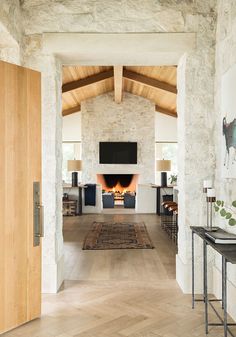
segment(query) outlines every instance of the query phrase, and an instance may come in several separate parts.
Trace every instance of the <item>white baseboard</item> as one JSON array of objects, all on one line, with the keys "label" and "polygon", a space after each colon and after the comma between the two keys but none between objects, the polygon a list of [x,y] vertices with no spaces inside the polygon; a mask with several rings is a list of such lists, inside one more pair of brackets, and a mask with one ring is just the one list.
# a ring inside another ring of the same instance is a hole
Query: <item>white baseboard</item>
[{"label": "white baseboard", "polygon": [[64,256],[60,256],[62,257],[54,264],[43,264],[42,269],[42,293],[57,293],[62,284],[64,280]]},{"label": "white baseboard", "polygon": [[[176,279],[183,293],[190,294],[192,291],[192,266],[191,262],[186,264],[182,260],[178,254],[176,256]],[[195,263],[195,294],[202,294],[203,292],[203,272],[202,263],[196,262]],[[211,293],[213,288],[212,285],[212,275],[211,268],[208,269],[210,269],[208,275],[208,292]]]}]

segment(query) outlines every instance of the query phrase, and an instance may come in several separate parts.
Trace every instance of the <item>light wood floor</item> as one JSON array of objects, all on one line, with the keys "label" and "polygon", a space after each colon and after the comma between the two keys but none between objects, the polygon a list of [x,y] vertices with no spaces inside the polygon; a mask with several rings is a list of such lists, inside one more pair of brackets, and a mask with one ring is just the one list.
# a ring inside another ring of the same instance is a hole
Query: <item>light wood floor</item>
[{"label": "light wood floor", "polygon": [[[41,318],[3,335],[10,337],[135,337],[205,337],[204,326],[203,304],[198,302],[196,310],[191,309],[191,295],[183,295],[175,280],[175,258],[176,250],[160,227],[157,215],[113,214],[102,214],[100,215],[85,215],[81,217],[71,217],[65,218],[64,225],[66,281],[62,290],[57,295],[43,295],[43,314]],[[86,233],[94,220],[99,221],[113,220],[118,221],[144,221],[155,247],[153,250],[121,250],[99,251],[82,251],[81,247]],[[208,337],[223,336],[223,328],[211,328]],[[210,320],[216,322],[216,317],[210,313]]]},{"label": "light wood floor", "polygon": [[[65,278],[68,280],[88,280],[93,281],[100,280],[107,281],[111,280],[118,281],[142,281],[175,279],[175,262],[176,248],[168,239],[160,228],[159,219],[156,215],[118,214],[102,214],[100,215],[87,215],[77,218],[65,217],[64,226],[65,254]],[[149,234],[156,249],[115,250],[94,251],[82,250],[83,240],[95,218],[97,222],[110,220],[119,222],[126,221],[145,221]]]}]

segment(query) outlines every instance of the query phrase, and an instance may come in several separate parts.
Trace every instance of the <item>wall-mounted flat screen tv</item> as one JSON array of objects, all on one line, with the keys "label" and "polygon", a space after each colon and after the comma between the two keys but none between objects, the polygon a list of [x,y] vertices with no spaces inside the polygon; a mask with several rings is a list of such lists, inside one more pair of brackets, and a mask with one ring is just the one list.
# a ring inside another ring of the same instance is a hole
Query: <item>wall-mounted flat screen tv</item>
[{"label": "wall-mounted flat screen tv", "polygon": [[137,164],[137,142],[100,142],[99,145],[99,160],[100,164]]}]

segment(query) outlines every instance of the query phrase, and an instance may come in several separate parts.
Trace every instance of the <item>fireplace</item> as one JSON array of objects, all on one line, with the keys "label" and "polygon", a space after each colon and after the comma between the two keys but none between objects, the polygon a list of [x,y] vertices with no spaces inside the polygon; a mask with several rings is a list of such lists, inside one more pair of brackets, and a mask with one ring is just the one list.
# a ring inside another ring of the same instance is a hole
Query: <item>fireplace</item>
[{"label": "fireplace", "polygon": [[97,182],[102,185],[102,188],[103,192],[113,192],[115,196],[115,200],[123,200],[124,198],[124,194],[130,192],[134,193],[135,191],[136,193],[136,186],[138,182],[138,174],[98,174],[97,177]]}]

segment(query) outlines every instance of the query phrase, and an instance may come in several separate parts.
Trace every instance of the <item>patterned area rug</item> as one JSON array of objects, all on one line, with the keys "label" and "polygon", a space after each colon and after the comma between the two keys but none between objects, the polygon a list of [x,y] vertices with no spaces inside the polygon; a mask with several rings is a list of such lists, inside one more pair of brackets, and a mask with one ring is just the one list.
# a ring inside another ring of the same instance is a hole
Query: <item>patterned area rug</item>
[{"label": "patterned area rug", "polygon": [[131,222],[127,223],[123,222],[122,223],[106,222],[94,222],[84,241],[83,248],[85,250],[97,250],[120,249],[153,249],[154,247],[150,239],[144,222],[137,223]]}]

